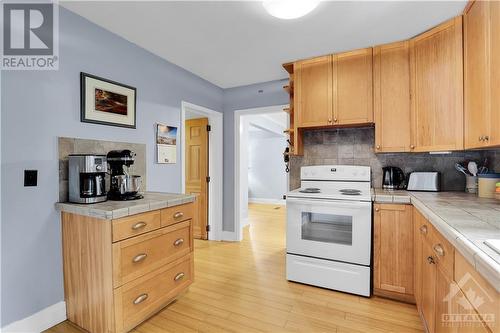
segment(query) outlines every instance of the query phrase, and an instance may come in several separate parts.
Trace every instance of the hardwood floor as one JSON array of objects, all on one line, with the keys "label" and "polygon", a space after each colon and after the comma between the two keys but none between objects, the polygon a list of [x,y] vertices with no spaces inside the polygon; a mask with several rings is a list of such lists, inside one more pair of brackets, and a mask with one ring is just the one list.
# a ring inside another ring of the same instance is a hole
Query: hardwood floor
[{"label": "hardwood floor", "polygon": [[[383,299],[378,297],[366,298],[290,282],[285,280],[285,226],[286,208],[282,206],[251,204],[249,208],[249,216],[250,226],[244,231],[244,240],[240,243],[201,241],[195,241],[195,282],[184,295],[159,313],[132,331],[138,333],[201,332],[272,332],[422,332],[423,328],[415,306]],[[66,321],[46,331],[50,333],[79,333],[80,331]]]}]

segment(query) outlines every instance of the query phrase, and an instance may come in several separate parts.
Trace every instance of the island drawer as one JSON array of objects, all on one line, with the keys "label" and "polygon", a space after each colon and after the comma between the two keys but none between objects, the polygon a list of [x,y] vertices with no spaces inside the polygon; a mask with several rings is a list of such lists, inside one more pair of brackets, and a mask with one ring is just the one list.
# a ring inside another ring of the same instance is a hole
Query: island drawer
[{"label": "island drawer", "polygon": [[161,210],[161,225],[166,226],[190,219],[194,217],[194,203],[187,203],[189,204],[184,204],[167,208]]},{"label": "island drawer", "polygon": [[146,275],[116,289],[114,293],[116,326],[116,332],[126,332],[134,327],[155,313],[174,299],[177,295],[191,284],[193,280],[193,254],[189,254]]},{"label": "island drawer", "polygon": [[113,279],[115,288],[146,274],[191,252],[193,248],[192,231],[192,224],[190,220],[166,227],[129,239],[113,244]]},{"label": "island drawer", "polygon": [[115,242],[151,231],[157,229],[161,227],[161,214],[160,210],[159,210],[149,212],[125,217],[118,219],[114,219],[112,222],[112,238],[113,242]]}]

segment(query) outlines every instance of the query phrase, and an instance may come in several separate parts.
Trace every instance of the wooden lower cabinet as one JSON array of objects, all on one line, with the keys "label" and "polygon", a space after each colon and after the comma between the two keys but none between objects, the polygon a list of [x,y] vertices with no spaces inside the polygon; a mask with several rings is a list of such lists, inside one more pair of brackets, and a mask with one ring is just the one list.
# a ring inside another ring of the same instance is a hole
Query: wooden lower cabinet
[{"label": "wooden lower cabinet", "polygon": [[375,204],[374,225],[374,294],[404,301],[414,303],[414,293],[413,236],[412,205],[394,204]]},{"label": "wooden lower cabinet", "polygon": [[[430,223],[425,217],[414,208],[413,210],[414,228],[415,297],[418,310],[428,333],[479,333],[500,332],[496,322],[500,316],[500,294],[480,276],[477,272]],[[470,298],[477,296],[482,297],[483,302],[474,303]],[[488,322],[488,314],[492,314],[496,320]]]},{"label": "wooden lower cabinet", "polygon": [[192,218],[196,213],[195,203],[191,203],[113,220],[108,220],[62,212],[63,260],[65,296],[68,320],[91,333],[126,333],[171,302],[193,282],[193,229]]}]

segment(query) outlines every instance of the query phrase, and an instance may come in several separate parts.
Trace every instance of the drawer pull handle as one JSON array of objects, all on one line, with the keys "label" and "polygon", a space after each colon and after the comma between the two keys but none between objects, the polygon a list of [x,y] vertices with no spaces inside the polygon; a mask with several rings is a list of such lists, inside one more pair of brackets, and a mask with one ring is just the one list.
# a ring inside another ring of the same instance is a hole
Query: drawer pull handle
[{"label": "drawer pull handle", "polygon": [[134,306],[135,305],[137,305],[143,302],[148,298],[148,294],[145,293],[140,295],[133,301]]},{"label": "drawer pull handle", "polygon": [[175,241],[173,244],[175,246],[179,246],[183,244],[184,243],[184,239],[180,238],[176,240]]},{"label": "drawer pull handle", "polygon": [[433,248],[437,255],[438,254],[440,256],[444,256],[445,254],[445,252],[443,248],[440,244],[435,244]]},{"label": "drawer pull handle", "polygon": [[419,229],[422,234],[427,234],[428,230],[428,229],[426,225],[424,225],[419,228]]},{"label": "drawer pull handle", "polygon": [[138,222],[132,226],[133,231],[134,230],[138,230],[145,227],[148,224],[142,221],[140,222]]},{"label": "drawer pull handle", "polygon": [[429,264],[435,264],[435,261],[433,257],[432,256],[428,256],[430,257],[427,257],[427,260]]},{"label": "drawer pull handle", "polygon": [[132,259],[133,263],[138,263],[146,259],[147,255],[146,253],[142,253],[137,255]]},{"label": "drawer pull handle", "polygon": [[178,281],[184,278],[185,274],[186,273],[180,272],[182,273],[178,273],[174,278],[174,281]]},{"label": "drawer pull handle", "polygon": [[180,212],[176,212],[173,216],[175,219],[180,218],[184,216],[184,213]]}]

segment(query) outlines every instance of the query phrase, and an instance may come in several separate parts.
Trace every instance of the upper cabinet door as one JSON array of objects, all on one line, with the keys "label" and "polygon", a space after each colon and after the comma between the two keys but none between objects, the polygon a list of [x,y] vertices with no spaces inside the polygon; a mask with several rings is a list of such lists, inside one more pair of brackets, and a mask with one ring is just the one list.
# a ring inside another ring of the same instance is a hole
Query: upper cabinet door
[{"label": "upper cabinet door", "polygon": [[487,146],[486,136],[489,134],[490,119],[490,73],[489,30],[490,22],[488,1],[476,1],[472,5],[464,18],[464,105],[465,134],[464,139],[465,148],[477,148]]},{"label": "upper cabinet door", "polygon": [[374,76],[373,80],[375,127],[375,152],[406,152],[410,150],[410,80],[409,41],[394,43],[375,47],[373,52]]},{"label": "upper cabinet door", "polygon": [[334,125],[364,124],[373,123],[373,100],[372,95],[373,91],[372,72],[372,48],[367,48],[334,55],[333,75],[334,113]]},{"label": "upper cabinet door", "polygon": [[296,113],[297,127],[313,127],[330,125],[333,117],[332,108],[332,55],[296,62],[294,67],[295,83],[295,87],[294,92],[296,100]]},{"label": "upper cabinet door", "polygon": [[462,17],[456,17],[423,34],[413,38],[410,42],[411,88],[411,107],[411,145],[412,151],[447,151],[463,149],[463,92]]},{"label": "upper cabinet door", "polygon": [[488,2],[490,7],[490,71],[491,75],[490,96],[491,96],[490,103],[491,108],[490,119],[491,119],[490,124],[489,145],[494,146],[500,146],[500,1],[492,1]]}]

